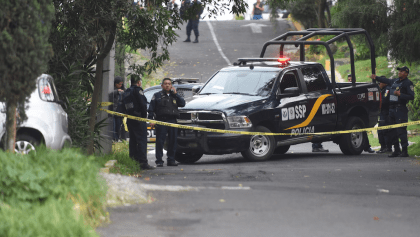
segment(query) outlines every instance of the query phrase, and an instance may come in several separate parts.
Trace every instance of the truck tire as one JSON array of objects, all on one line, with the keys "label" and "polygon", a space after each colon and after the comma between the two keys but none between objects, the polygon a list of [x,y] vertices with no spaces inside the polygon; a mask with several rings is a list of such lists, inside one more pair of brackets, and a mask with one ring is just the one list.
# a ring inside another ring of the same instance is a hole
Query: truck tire
[{"label": "truck tire", "polygon": [[36,151],[35,146],[37,146],[41,143],[40,142],[30,135],[26,134],[18,134],[16,138],[15,149],[15,153],[23,154],[27,154],[32,151]]},{"label": "truck tire", "polygon": [[274,154],[284,154],[289,150],[290,146],[291,145],[288,145],[284,146],[280,146],[275,149]]},{"label": "truck tire", "polygon": [[[276,147],[274,136],[260,135],[253,135],[255,136],[251,136],[249,149],[245,151],[241,152],[242,156],[246,159],[250,161],[264,161],[270,159]],[[271,131],[267,128],[263,126],[257,126],[255,130],[255,132],[271,133]]]},{"label": "truck tire", "polygon": [[185,153],[177,152],[175,156],[175,160],[181,163],[191,164],[194,163],[200,159],[203,155],[202,153]]},{"label": "truck tire", "polygon": [[[342,152],[346,155],[358,155],[362,153],[363,149],[363,144],[367,141],[364,141],[365,137],[363,136],[363,132],[359,132],[357,133],[349,133],[341,135],[339,146]],[[345,125],[345,130],[361,129],[365,127],[364,123],[362,119],[357,117],[350,117],[347,122],[346,127]]]}]

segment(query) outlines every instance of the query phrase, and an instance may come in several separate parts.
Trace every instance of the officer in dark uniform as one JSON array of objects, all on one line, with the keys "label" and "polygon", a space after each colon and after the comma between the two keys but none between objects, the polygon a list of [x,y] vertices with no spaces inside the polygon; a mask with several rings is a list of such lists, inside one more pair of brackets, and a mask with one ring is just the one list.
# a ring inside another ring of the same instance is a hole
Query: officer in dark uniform
[{"label": "officer in dark uniform", "polygon": [[189,17],[188,23],[186,28],[187,34],[187,39],[183,42],[191,42],[190,37],[192,29],[194,31],[195,39],[192,43],[198,43],[199,32],[198,28],[199,22],[199,20],[203,11],[202,5],[200,1],[196,0],[194,0],[191,4],[189,0],[187,2],[187,0],[182,3],[185,5],[185,8],[191,8],[191,12],[188,13],[193,15]]},{"label": "officer in dark uniform", "polygon": [[[140,167],[143,169],[155,169],[148,164],[147,155],[147,127],[145,122],[141,122],[136,120],[127,119],[127,124],[129,131],[129,156],[133,159],[140,163]],[[147,117],[147,100],[143,93],[141,78],[137,75],[131,75],[131,87],[126,90],[123,95],[123,103],[125,108],[125,112],[130,115],[145,118]]]},{"label": "officer in dark uniform", "polygon": [[[379,85],[381,96],[382,96],[380,108],[379,122],[379,126],[385,126],[390,125],[389,112],[389,99],[390,91],[391,87],[387,86],[387,84],[380,82]],[[389,130],[387,129],[385,130],[378,130],[378,136],[379,142],[381,145],[381,149],[376,152],[377,153],[381,153],[392,152],[392,142],[390,138],[389,137]]]},{"label": "officer in dark uniform", "polygon": [[[178,107],[185,107],[185,100],[181,96],[177,94],[176,89],[172,86],[172,82],[170,78],[164,78],[161,85],[162,91],[155,93],[153,96],[148,109],[148,118],[170,123],[177,123],[177,118],[179,118],[179,114]],[[163,146],[168,133],[167,162],[167,166],[177,166],[175,159],[178,129],[173,127],[158,125],[156,125],[156,161],[157,167],[163,167]],[[151,123],[149,125],[153,128],[155,125]]]},{"label": "officer in dark uniform", "polygon": [[[399,79],[388,79],[384,77],[377,77],[375,74],[371,75],[371,78],[384,83],[390,86],[389,105],[389,116],[391,124],[395,124],[404,123],[408,121],[408,110],[406,106],[409,100],[414,100],[414,85],[407,77],[409,73],[409,68],[405,66],[396,69],[399,71],[398,75]],[[407,131],[407,127],[400,127],[391,130],[392,143],[394,146],[394,152],[388,157],[409,157],[407,150],[408,144]],[[400,150],[398,138],[401,140],[402,152]]]}]

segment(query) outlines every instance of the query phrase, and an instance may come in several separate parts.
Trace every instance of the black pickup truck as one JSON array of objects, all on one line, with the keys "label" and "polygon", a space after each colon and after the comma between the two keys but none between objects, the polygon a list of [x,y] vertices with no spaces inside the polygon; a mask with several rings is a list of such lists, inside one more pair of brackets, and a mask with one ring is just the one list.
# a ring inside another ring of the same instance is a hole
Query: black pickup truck
[{"label": "black pickup truck", "polygon": [[[373,83],[356,83],[353,48],[349,36],[361,34],[367,37],[371,51],[372,73],[375,74],[374,46],[368,33],[362,29],[309,29],[305,31],[288,32],[264,44],[260,58],[243,58],[233,65],[222,69],[213,75],[198,92],[198,94],[189,99],[185,107],[181,108],[179,123],[185,125],[229,130],[277,133],[298,133],[298,135],[271,136],[267,135],[245,135],[204,132],[192,130],[179,129],[176,158],[177,162],[192,163],[197,161],[205,154],[226,154],[240,152],[247,159],[253,161],[267,160],[274,154],[285,154],[291,145],[309,142],[333,141],[338,144],[343,153],[349,155],[361,154],[366,137],[361,133],[353,133],[329,135],[310,135],[306,133],[348,130],[375,126],[377,122],[381,97],[377,85]],[[324,45],[331,60],[331,71],[334,72],[334,59],[329,45],[340,38],[348,41],[350,51],[352,82],[337,83],[333,72],[330,80],[323,66],[319,63],[305,62],[305,45]],[[299,61],[291,61],[283,56],[283,49],[286,44],[300,49]],[[276,46],[278,54],[276,58],[264,58],[268,46]],[[307,40],[317,35],[336,35],[328,42]],[[303,36],[297,40],[289,41],[288,36]]]}]

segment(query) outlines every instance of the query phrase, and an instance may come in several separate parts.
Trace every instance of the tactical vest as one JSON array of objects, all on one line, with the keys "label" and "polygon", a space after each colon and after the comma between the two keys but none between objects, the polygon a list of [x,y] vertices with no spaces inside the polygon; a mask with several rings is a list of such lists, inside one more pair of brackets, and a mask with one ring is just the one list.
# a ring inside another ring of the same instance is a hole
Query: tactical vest
[{"label": "tactical vest", "polygon": [[161,96],[161,99],[156,102],[158,102],[157,107],[155,114],[156,114],[157,118],[168,117],[179,118],[179,113],[176,98],[170,94],[169,96],[166,95],[162,92],[160,92]]},{"label": "tactical vest", "polygon": [[135,100],[134,93],[135,89],[131,87],[130,86],[123,94],[123,96],[122,101],[124,105],[126,111],[128,115],[133,115],[137,108],[137,103]]},{"label": "tactical vest", "polygon": [[[401,93],[407,93],[407,89],[403,86],[404,81],[400,81],[399,78],[397,81],[396,79],[392,85],[391,85],[389,97],[389,102],[391,105],[400,104],[404,105],[408,102],[406,100],[402,100],[399,96],[394,95],[394,93],[396,90],[400,90]],[[407,78],[406,80],[408,80]]]}]

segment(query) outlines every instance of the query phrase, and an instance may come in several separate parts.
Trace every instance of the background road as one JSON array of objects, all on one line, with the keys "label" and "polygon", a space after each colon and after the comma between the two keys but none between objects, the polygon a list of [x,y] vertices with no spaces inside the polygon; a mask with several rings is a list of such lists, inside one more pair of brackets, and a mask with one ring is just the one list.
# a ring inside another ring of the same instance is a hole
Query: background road
[{"label": "background road", "polygon": [[[293,146],[285,155],[277,156],[266,162],[246,162],[239,153],[217,156],[204,156],[195,164],[161,168],[144,172],[141,178],[142,182],[178,189],[187,189],[191,191],[155,191],[149,193],[155,200],[152,204],[135,205],[110,209],[112,224],[97,229],[102,236],[278,236],[410,236],[420,236],[420,161],[412,157],[406,158],[389,158],[385,155],[363,153],[358,156],[344,156],[335,143],[327,142],[323,146],[331,151],[327,153],[312,153],[310,143]],[[172,77],[202,77],[203,82],[217,70],[228,65],[216,46],[206,22],[200,22],[200,44],[183,43],[185,32],[183,28],[179,33],[181,39],[171,47],[171,61],[167,69]],[[264,42],[282,33],[289,28],[287,22],[280,22],[276,28],[279,32],[275,34],[270,22],[257,22],[269,27],[261,27],[262,33],[252,33],[251,27],[240,27],[253,21],[232,21],[228,22],[211,22],[220,47],[228,61],[232,62],[239,57],[257,57]],[[148,156],[150,165],[154,165],[154,154],[151,150]]]}]

